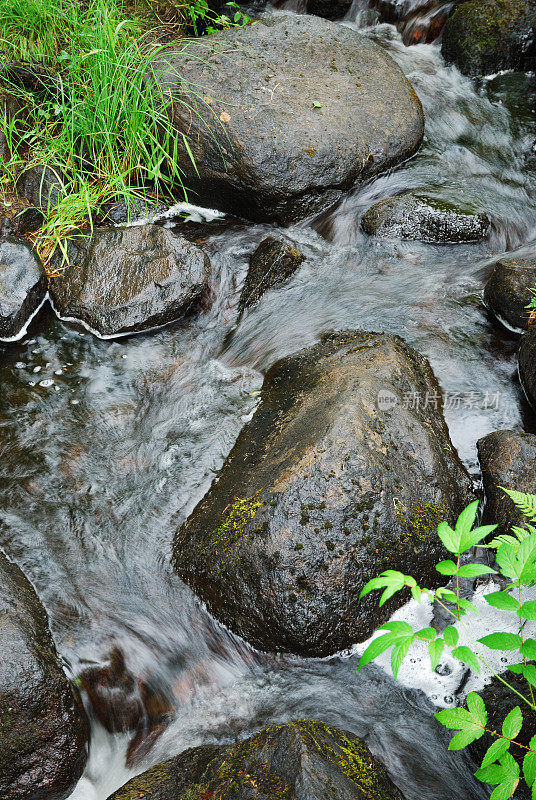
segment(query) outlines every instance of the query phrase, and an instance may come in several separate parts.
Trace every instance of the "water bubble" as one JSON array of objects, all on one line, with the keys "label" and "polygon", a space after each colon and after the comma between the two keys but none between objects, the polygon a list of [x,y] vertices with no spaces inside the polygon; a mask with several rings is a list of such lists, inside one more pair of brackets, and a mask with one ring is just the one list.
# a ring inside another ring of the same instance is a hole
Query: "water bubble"
[{"label": "water bubble", "polygon": [[57,369],[59,370],[55,370],[54,373],[56,375],[62,375],[63,373],[62,369]]},{"label": "water bubble", "polygon": [[43,387],[44,388],[48,388],[54,385],[54,381],[51,379],[45,379],[39,382],[39,386]]},{"label": "water bubble", "polygon": [[454,698],[450,695],[446,695],[444,698],[444,702],[448,704],[452,704],[454,702]]},{"label": "water bubble", "polygon": [[507,659],[508,660],[504,655],[503,657],[500,658],[502,659],[500,659],[502,663],[507,663]]},{"label": "water bubble", "polygon": [[19,362],[21,361],[17,362],[16,362],[14,366],[17,369],[24,369],[25,367],[25,366],[24,362]]},{"label": "water bubble", "polygon": [[41,366],[37,366],[33,368],[33,373],[39,373],[41,371],[42,367]]}]

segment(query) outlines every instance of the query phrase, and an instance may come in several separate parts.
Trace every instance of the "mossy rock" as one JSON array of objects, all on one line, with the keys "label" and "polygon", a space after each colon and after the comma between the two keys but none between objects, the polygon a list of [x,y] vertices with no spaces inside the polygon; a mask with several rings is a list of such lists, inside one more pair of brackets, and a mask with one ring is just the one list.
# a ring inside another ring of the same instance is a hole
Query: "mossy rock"
[{"label": "mossy rock", "polygon": [[133,779],[113,795],[110,800],[191,800],[304,800],[403,800],[402,796],[390,779],[384,767],[373,757],[365,744],[352,734],[317,722],[299,720],[285,725],[269,727],[249,739],[230,746],[205,746],[189,750]]},{"label": "mossy rock", "polygon": [[376,596],[357,599],[365,583],[388,567],[418,576],[425,585],[437,584],[440,577],[433,565],[445,555],[435,530],[442,519],[454,519],[471,497],[471,482],[452,445],[441,412],[440,392],[428,362],[397,337],[377,333],[350,332],[326,336],[319,344],[278,362],[266,376],[258,409],[242,432],[212,488],[175,536],[173,561],[180,575],[199,593],[216,617],[261,650],[288,651],[308,656],[326,656],[365,639],[407,598],[403,592],[379,609]]},{"label": "mossy rock", "polygon": [[535,0],[471,0],[461,4],[447,22],[443,31],[442,54],[447,61],[455,64],[463,74],[478,77],[508,69],[530,69],[534,68],[535,44],[536,5]]}]

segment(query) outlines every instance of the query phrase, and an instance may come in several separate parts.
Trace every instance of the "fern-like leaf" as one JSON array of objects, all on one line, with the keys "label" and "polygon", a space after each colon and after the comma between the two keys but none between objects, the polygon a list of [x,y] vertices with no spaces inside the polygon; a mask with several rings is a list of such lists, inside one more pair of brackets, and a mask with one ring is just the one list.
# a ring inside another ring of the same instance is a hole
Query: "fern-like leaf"
[{"label": "fern-like leaf", "polygon": [[536,522],[536,494],[528,494],[509,489],[500,486],[511,499],[519,510],[530,520]]}]

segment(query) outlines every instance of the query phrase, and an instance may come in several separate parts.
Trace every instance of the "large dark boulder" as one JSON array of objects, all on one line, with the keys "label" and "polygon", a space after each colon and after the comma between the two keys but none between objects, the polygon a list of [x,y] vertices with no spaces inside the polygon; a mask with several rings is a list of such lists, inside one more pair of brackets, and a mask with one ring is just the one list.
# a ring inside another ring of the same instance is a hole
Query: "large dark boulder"
[{"label": "large dark boulder", "polygon": [[513,525],[522,525],[525,521],[523,515],[500,487],[504,487],[531,494],[536,494],[536,436],[526,432],[505,430],[489,434],[478,441],[478,451],[486,498],[485,518],[487,523],[499,525],[499,533],[508,533]]},{"label": "large dark boulder", "polygon": [[535,0],[470,0],[461,4],[448,20],[443,30],[442,53],[447,61],[455,64],[463,74],[476,77],[509,69],[530,69],[534,67],[535,43],[536,4]]},{"label": "large dark boulder", "polygon": [[256,303],[268,289],[282,285],[299,267],[305,258],[303,254],[291,245],[271,237],[266,237],[250,257],[249,268],[239,301],[238,307],[240,312]]},{"label": "large dark boulder", "polygon": [[89,727],[83,708],[64,672],[49,631],[46,613],[32,587],[19,568],[13,564],[0,551],[0,796],[5,800],[62,800],[69,795],[81,775],[86,762]]},{"label": "large dark boulder", "polygon": [[536,324],[532,324],[529,328],[528,332],[522,337],[518,355],[519,365],[519,373],[522,385],[528,400],[536,411]]},{"label": "large dark boulder", "polygon": [[58,251],[51,268],[59,267],[60,275],[51,279],[50,290],[55,309],[62,318],[79,320],[101,335],[109,336],[151,329],[181,318],[201,296],[207,284],[210,267],[209,257],[195,245],[170,230],[157,225],[146,225],[136,227],[95,229],[91,237],[80,236],[70,240],[67,245],[68,267],[62,270],[63,255]]},{"label": "large dark boulder", "polygon": [[67,192],[65,186],[66,180],[59,168],[46,165],[36,165],[23,172],[17,181],[17,191],[30,202],[33,207],[46,212],[56,207]]},{"label": "large dark boulder", "polygon": [[0,242],[0,340],[12,339],[18,336],[31,317],[43,302],[47,291],[47,280],[46,275],[38,255],[25,241],[9,237]]},{"label": "large dark boulder", "polygon": [[530,315],[527,306],[531,300],[536,297],[536,259],[502,259],[496,264],[484,290],[484,300],[486,305],[501,322],[509,328],[519,332],[527,329]]},{"label": "large dark boulder", "polygon": [[[179,132],[175,140],[186,186],[198,195],[197,202],[251,219],[285,221],[302,217],[335,200],[356,181],[367,179],[412,156],[422,141],[424,122],[421,104],[408,80],[386,50],[354,30],[315,17],[291,15],[265,17],[254,25],[222,31],[175,54],[171,51],[155,67],[162,91],[176,99],[170,110]],[[191,162],[182,137],[186,134],[196,167]],[[188,95],[188,87],[194,87],[196,96]]]},{"label": "large dark boulder", "polygon": [[217,618],[260,649],[293,652],[309,656],[326,656],[365,639],[407,598],[402,594],[379,609],[377,596],[369,596],[359,603],[358,596],[366,581],[389,567],[417,575],[424,585],[436,584],[439,576],[433,567],[443,551],[435,530],[442,518],[454,519],[470,498],[471,482],[452,446],[442,414],[438,387],[428,362],[396,336],[351,331],[326,337],[321,343],[277,363],[266,375],[259,408],[241,433],[216,482],[174,538],[174,563],[180,575],[197,591]]},{"label": "large dark boulder", "polygon": [[249,739],[232,745],[220,746],[210,745],[189,750],[133,779],[111,796],[110,800],[178,800],[212,798],[219,800],[264,800],[325,800],[330,797],[339,800],[402,800],[402,795],[390,779],[385,769],[372,755],[364,743],[352,734],[317,722],[299,720],[285,725],[269,727]]},{"label": "large dark boulder", "polygon": [[465,209],[460,209],[443,202],[411,192],[383,200],[372,206],[363,216],[361,226],[365,233],[381,238],[398,238],[416,240],[438,244],[443,244],[478,241],[486,237],[490,228],[490,221],[485,214]]}]

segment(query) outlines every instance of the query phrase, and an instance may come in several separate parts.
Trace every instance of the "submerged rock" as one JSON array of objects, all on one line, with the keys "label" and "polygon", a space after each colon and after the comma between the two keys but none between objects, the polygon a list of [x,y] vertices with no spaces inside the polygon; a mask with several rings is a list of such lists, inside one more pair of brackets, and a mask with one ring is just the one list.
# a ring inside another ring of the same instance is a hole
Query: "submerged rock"
[{"label": "submerged rock", "polygon": [[268,289],[282,285],[298,268],[305,258],[303,254],[295,248],[288,244],[268,236],[258,247],[250,258],[249,269],[241,294],[238,306],[240,312],[256,303]]},{"label": "submerged rock", "polygon": [[86,762],[89,727],[80,699],[76,696],[64,672],[49,631],[46,613],[33,588],[18,567],[10,562],[0,552],[0,796],[5,800],[62,800],[70,794],[81,775]]},{"label": "submerged rock", "polygon": [[[251,219],[284,221],[300,218],[339,198],[355,181],[367,179],[413,155],[422,141],[424,121],[420,100],[396,63],[379,45],[351,29],[315,17],[282,15],[262,19],[253,25],[226,30],[207,38],[201,46],[198,42],[176,55],[171,52],[156,67],[162,91],[175,97],[171,112],[179,133],[175,141],[184,174],[184,182],[201,203]],[[185,133],[195,160],[193,165],[183,142]],[[188,86],[196,86],[196,97],[184,97]]]},{"label": "submerged rock", "polygon": [[486,436],[479,440],[477,446],[482,473],[486,498],[485,516],[486,524],[499,524],[498,533],[508,533],[513,525],[522,525],[525,521],[523,515],[500,487],[508,488],[527,493],[536,493],[536,436],[522,431],[497,431]]},{"label": "submerged rock", "polygon": [[[101,335],[109,336],[145,330],[165,324],[183,317],[201,295],[207,284],[210,268],[209,257],[191,242],[158,225],[146,225],[137,227],[95,229],[92,236],[70,239],[67,249],[69,266],[57,277],[51,279],[50,290],[55,308],[62,318],[79,320]],[[51,266],[61,268],[62,255],[58,252]]]},{"label": "submerged rock", "polygon": [[519,373],[522,385],[528,400],[536,411],[536,324],[532,324],[529,328],[528,332],[522,337],[519,352]]},{"label": "submerged rock", "polygon": [[139,686],[135,678],[127,668],[123,653],[119,648],[113,648],[104,664],[86,666],[80,674],[80,681],[88,695],[93,711],[103,726],[112,733],[128,732],[136,729],[144,720],[144,708]]},{"label": "submerged rock", "polygon": [[527,306],[534,297],[536,300],[536,258],[531,259],[503,259],[497,262],[485,287],[484,294],[484,300],[486,305],[504,325],[519,332],[527,329],[530,315]]},{"label": "submerged rock", "polygon": [[475,77],[495,73],[501,70],[531,69],[534,65],[535,48],[536,0],[470,0],[460,5],[448,20],[443,31],[442,48],[441,52],[447,61],[455,64],[462,73]]},{"label": "submerged rock", "polygon": [[338,800],[402,800],[402,795],[390,779],[385,769],[371,754],[366,745],[353,734],[316,722],[300,720],[285,725],[268,727],[251,738],[232,745],[221,746],[211,745],[191,749],[135,778],[111,796],[110,800],[131,800],[142,797],[146,800],[179,800],[209,798],[220,800],[275,800],[280,797],[289,800],[325,800],[332,797]]},{"label": "submerged rock", "polygon": [[388,198],[375,204],[364,214],[361,224],[365,233],[382,238],[397,238],[417,240],[438,244],[478,241],[486,237],[490,227],[490,221],[485,214],[458,209],[447,203],[413,193],[407,193]]},{"label": "submerged rock", "polygon": [[18,336],[28,321],[44,300],[47,290],[47,280],[46,275],[38,255],[25,241],[14,238],[8,238],[0,241],[0,339],[10,339]]},{"label": "submerged rock", "polygon": [[215,616],[258,648],[314,656],[326,656],[367,638],[406,598],[402,593],[379,609],[376,595],[357,600],[364,583],[389,567],[417,575],[425,585],[437,584],[439,575],[433,568],[444,552],[435,530],[441,519],[454,519],[468,501],[472,484],[451,444],[441,412],[439,389],[428,362],[397,337],[373,333],[351,332],[328,336],[319,344],[278,362],[266,375],[259,408],[241,433],[211,490],[176,534],[173,561],[180,575],[198,592]]}]

